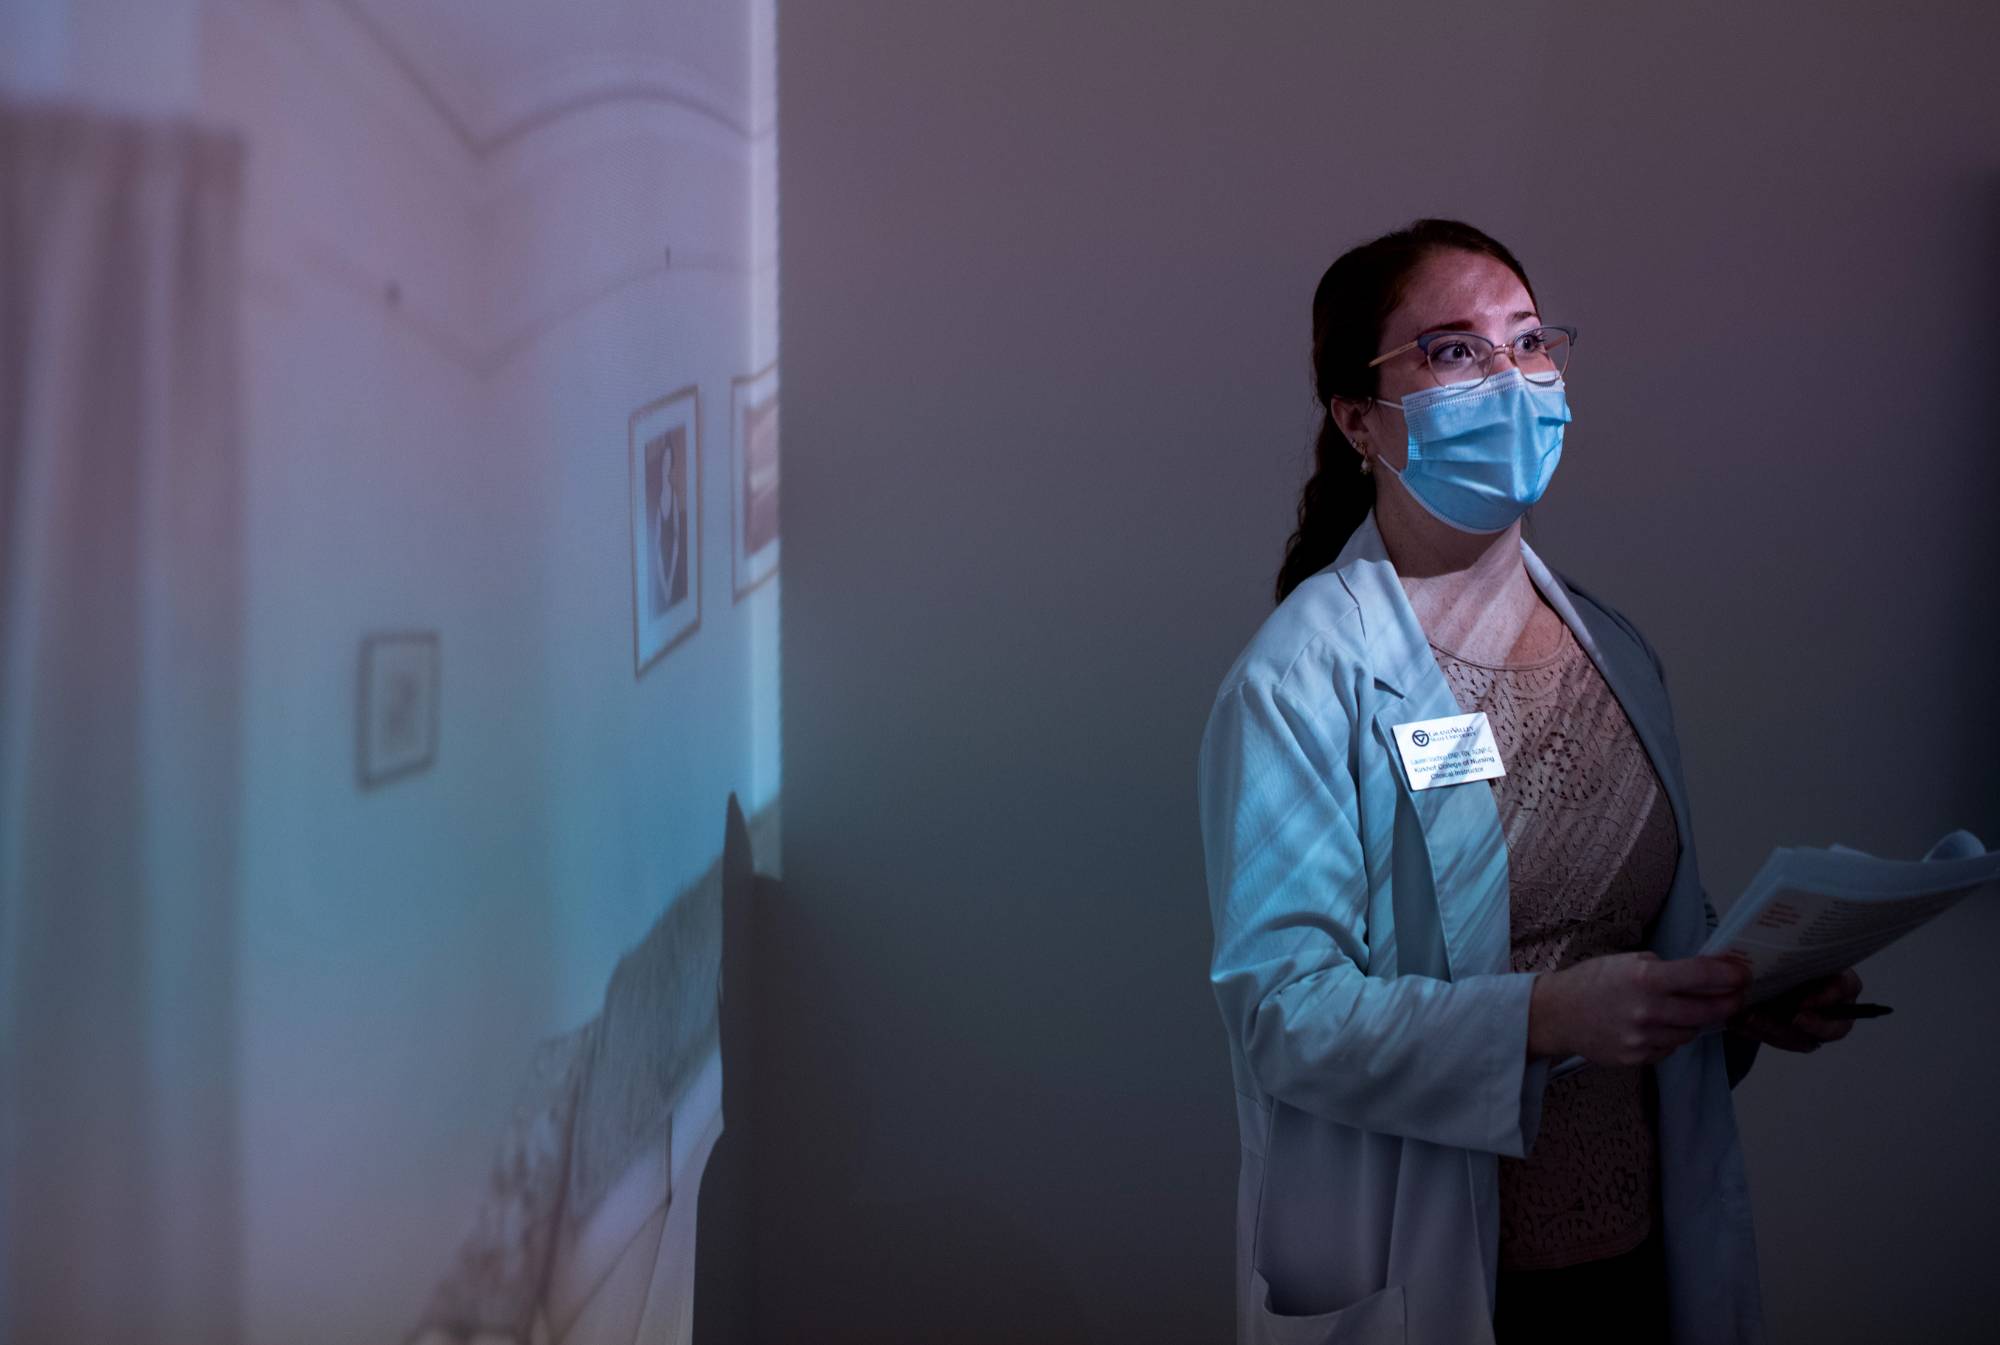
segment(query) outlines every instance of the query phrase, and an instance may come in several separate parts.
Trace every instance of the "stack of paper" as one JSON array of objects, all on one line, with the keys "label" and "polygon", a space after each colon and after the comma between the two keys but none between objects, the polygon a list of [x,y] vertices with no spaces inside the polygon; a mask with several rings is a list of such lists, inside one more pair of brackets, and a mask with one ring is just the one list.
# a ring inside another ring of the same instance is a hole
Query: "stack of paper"
[{"label": "stack of paper", "polygon": [[[1748,1002],[1755,1006],[1806,982],[1856,964],[1925,923],[1970,894],[2000,884],[2000,851],[1988,852],[1974,835],[1961,829],[1944,836],[1920,861],[1884,860],[1844,846],[1776,848],[1699,952],[1705,955],[1736,954],[1748,960],[1754,974]],[[1552,1067],[1548,1078],[1561,1078],[1588,1064],[1581,1056],[1569,1056]]]},{"label": "stack of paper", "polygon": [[1944,837],[1919,861],[1881,859],[1840,845],[1824,849],[1793,847],[1775,849],[1701,949],[1702,954],[1736,953],[1753,966],[1752,1004],[1778,996],[1804,982],[1852,966],[1925,923],[1971,893],[2000,881],[2000,852],[1988,852],[1973,834],[1959,829]]}]

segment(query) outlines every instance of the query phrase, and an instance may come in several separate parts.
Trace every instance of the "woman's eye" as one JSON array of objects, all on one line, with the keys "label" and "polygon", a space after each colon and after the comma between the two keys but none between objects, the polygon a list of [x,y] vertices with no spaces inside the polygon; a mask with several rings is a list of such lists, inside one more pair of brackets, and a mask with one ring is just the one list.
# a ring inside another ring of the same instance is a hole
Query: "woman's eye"
[{"label": "woman's eye", "polygon": [[1432,359],[1450,363],[1462,362],[1470,358],[1470,348],[1463,342],[1440,343],[1432,347]]},{"label": "woman's eye", "polygon": [[1545,338],[1538,332],[1530,332],[1516,339],[1516,347],[1524,353],[1531,354],[1540,352],[1546,344]]}]

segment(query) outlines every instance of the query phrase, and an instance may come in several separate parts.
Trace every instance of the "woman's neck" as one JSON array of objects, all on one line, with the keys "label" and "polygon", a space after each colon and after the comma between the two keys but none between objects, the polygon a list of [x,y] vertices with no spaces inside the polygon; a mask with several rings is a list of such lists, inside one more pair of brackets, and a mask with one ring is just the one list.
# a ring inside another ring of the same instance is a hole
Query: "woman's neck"
[{"label": "woman's neck", "polygon": [[1522,555],[1519,523],[1495,534],[1470,534],[1440,522],[1393,484],[1377,491],[1376,518],[1385,546],[1419,622],[1431,642],[1471,660],[1499,664],[1535,657],[1561,634],[1552,609],[1538,620],[1538,610],[1546,607],[1526,569]]}]

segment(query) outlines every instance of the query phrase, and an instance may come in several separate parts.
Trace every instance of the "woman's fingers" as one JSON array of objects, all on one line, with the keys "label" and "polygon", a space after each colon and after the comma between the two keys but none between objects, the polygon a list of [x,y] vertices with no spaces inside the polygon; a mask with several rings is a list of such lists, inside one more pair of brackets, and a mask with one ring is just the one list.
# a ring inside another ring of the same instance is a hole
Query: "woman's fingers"
[{"label": "woman's fingers", "polygon": [[1792,1026],[1823,1042],[1838,1040],[1846,1036],[1853,1028],[1855,1020],[1822,1016],[1811,1007],[1803,1007],[1792,1019]]},{"label": "woman's fingers", "polygon": [[1703,1029],[1725,1022],[1745,1008],[1740,996],[1681,997],[1677,996],[1660,1001],[1649,1020],[1649,1025],[1683,1031],[1691,1036]]},{"label": "woman's fingers", "polygon": [[1800,1010],[1822,1004],[1851,1002],[1858,998],[1863,983],[1857,972],[1850,967],[1799,985],[1773,1003],[1788,1003]]},{"label": "woman's fingers", "polygon": [[1686,958],[1655,962],[1645,970],[1655,986],[1666,993],[1678,995],[1718,995],[1735,993],[1747,987],[1751,978],[1748,968],[1737,959],[1714,956],[1694,956]]},{"label": "woman's fingers", "polygon": [[[1851,967],[1820,977],[1754,1006],[1747,1006],[1741,980],[1747,980],[1747,970],[1721,958],[1690,958],[1657,963],[1645,971],[1655,993],[1642,1014],[1642,1024],[1653,1044],[1651,1059],[1663,1058],[1705,1028],[1717,1024],[1789,1052],[1809,1053],[1854,1031],[1854,1019],[1824,1016],[1814,1010],[1821,1006],[1855,1002],[1863,988],[1859,974]],[[1725,966],[1739,971],[1739,979],[1723,973]]]},{"label": "woman's fingers", "polygon": [[1787,1051],[1808,1053],[1853,1031],[1852,1019],[1826,1017],[1812,1011],[1817,1006],[1853,1001],[1861,991],[1860,977],[1850,967],[1807,983],[1753,1006],[1747,1003],[1751,972],[1746,962],[1734,957],[1702,956],[1664,960],[1646,951],[1593,958],[1557,974],[1577,1003],[1578,1053],[1602,1064],[1657,1064],[1706,1030],[1720,1026]]},{"label": "woman's fingers", "polygon": [[1769,1045],[1793,1052],[1810,1052],[1822,1045],[1822,1040],[1803,1030],[1792,1019],[1775,1017],[1754,1010],[1745,1015],[1745,1033]]},{"label": "woman's fingers", "polygon": [[1853,1002],[1858,998],[1862,985],[1861,978],[1851,966],[1812,983],[1792,1014],[1790,1026],[1820,1043],[1843,1039],[1853,1028],[1854,1020],[1822,1016],[1815,1011],[1819,1006]]},{"label": "woman's fingers", "polygon": [[1793,1027],[1822,1043],[1838,1040],[1846,1036],[1852,1029],[1854,1020],[1823,1018],[1805,1009],[1793,1020]]},{"label": "woman's fingers", "polygon": [[1861,988],[1861,979],[1851,967],[1817,981],[1801,1002],[1801,1008],[1830,1003],[1853,1002],[1859,995]]}]

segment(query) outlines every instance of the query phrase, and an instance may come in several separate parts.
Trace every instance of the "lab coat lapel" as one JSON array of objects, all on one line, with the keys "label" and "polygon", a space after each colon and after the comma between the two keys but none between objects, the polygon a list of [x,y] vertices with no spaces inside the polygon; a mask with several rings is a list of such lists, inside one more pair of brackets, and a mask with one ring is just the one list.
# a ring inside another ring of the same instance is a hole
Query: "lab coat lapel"
[{"label": "lab coat lapel", "polygon": [[1491,786],[1484,779],[1414,791],[1410,787],[1392,731],[1395,724],[1462,713],[1440,671],[1410,697],[1385,694],[1375,716],[1375,732],[1392,765],[1398,789],[1414,815],[1423,835],[1450,979],[1509,970],[1511,913],[1507,853]]},{"label": "lab coat lapel", "polygon": [[[1506,850],[1491,786],[1481,780],[1417,791],[1410,788],[1392,730],[1396,724],[1463,713],[1439,668],[1382,543],[1371,512],[1335,565],[1360,610],[1377,696],[1373,728],[1402,800],[1421,832],[1449,978],[1508,971],[1510,947],[1510,909]],[[1398,945],[1415,944],[1414,931],[1398,931]]]},{"label": "lab coat lapel", "polygon": [[1600,642],[1568,596],[1564,585],[1523,540],[1523,560],[1533,582],[1554,610],[1562,617],[1624,711],[1666,794],[1679,838],[1675,876],[1669,890],[1669,907],[1656,918],[1654,950],[1667,957],[1692,954],[1703,940],[1704,917],[1687,902],[1673,903],[1671,897],[1682,888],[1681,867],[1686,861],[1691,830],[1676,757],[1667,750],[1671,740],[1666,701],[1652,668],[1639,662],[1640,649],[1627,637]]}]

